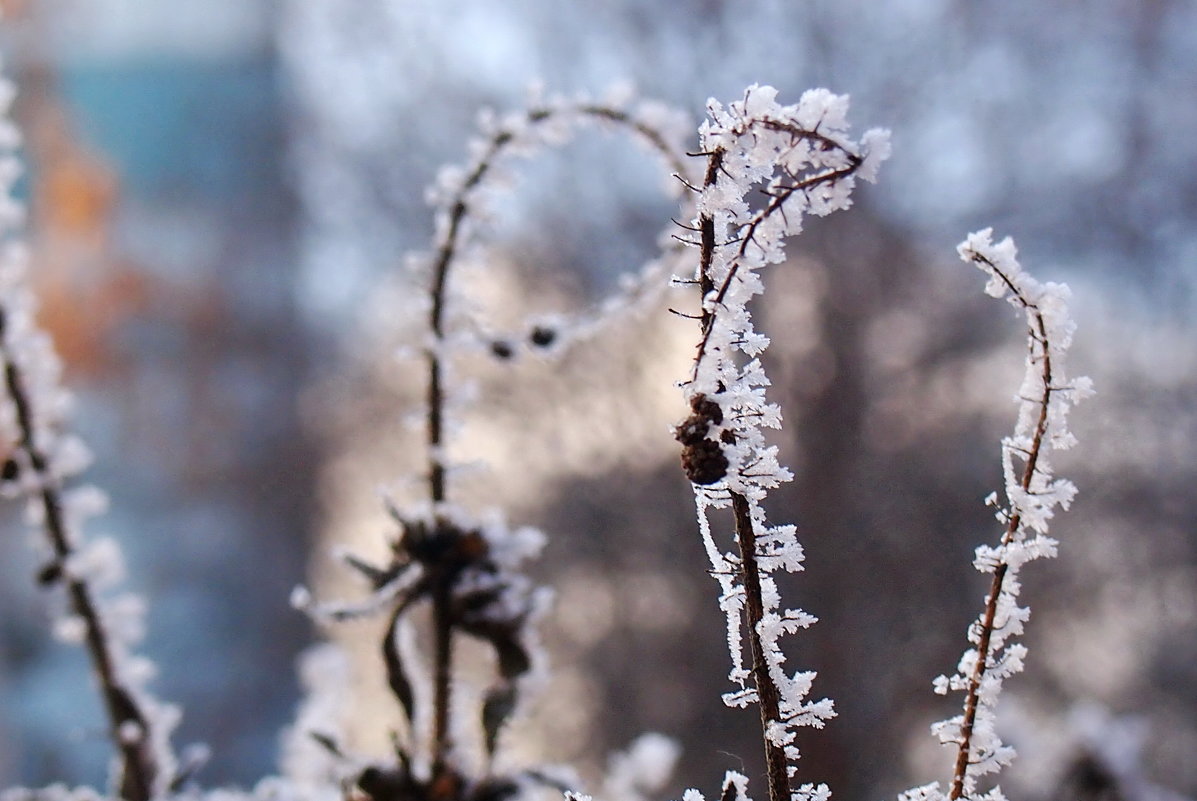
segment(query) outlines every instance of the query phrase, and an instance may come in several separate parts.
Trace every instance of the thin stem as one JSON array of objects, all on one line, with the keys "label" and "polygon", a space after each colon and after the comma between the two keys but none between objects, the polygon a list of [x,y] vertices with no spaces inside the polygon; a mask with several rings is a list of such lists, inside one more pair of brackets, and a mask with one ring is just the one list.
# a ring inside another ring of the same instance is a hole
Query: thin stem
[{"label": "thin stem", "polygon": [[[428,491],[434,507],[445,504],[448,492],[446,477],[446,316],[450,274],[461,247],[463,226],[471,210],[471,195],[482,184],[502,153],[516,138],[510,130],[500,130],[494,134],[447,206],[446,226],[438,244],[432,268],[428,325],[432,340],[426,356],[428,373],[426,442],[428,458]],[[452,576],[433,577],[432,603],[434,696],[431,754],[434,777],[447,770],[452,741],[450,722],[452,660],[454,628],[452,617]],[[541,123],[566,110],[628,127],[666,157],[679,174],[684,172],[684,164],[675,156],[662,135],[651,127],[635,120],[625,112],[596,105],[588,105],[561,110],[544,108],[527,111],[526,121],[531,124]]]},{"label": "thin stem", "polygon": [[[115,668],[112,648],[90,589],[83,579],[67,575],[65,582],[71,610],[85,625],[85,646],[96,674],[109,723],[109,734],[121,758],[119,795],[127,801],[149,801],[158,769],[149,744],[150,736],[148,721],[131,694],[121,683]],[[47,457],[35,443],[33,413],[22,373],[13,360],[11,352],[5,347],[5,382],[7,391],[14,404],[20,433],[18,447],[26,453],[41,489],[39,495],[44,518],[44,529],[52,547],[57,565],[64,565],[74,553],[63,515],[61,488],[49,471]],[[135,737],[126,734],[127,723],[135,727]],[[0,312],[0,331],[3,327],[3,316]]]},{"label": "thin stem", "polygon": [[434,778],[445,769],[451,744],[451,733],[449,729],[449,713],[451,698],[451,670],[453,635],[451,615],[451,596],[452,586],[447,577],[438,577],[433,590],[434,664],[434,724],[432,761]]},{"label": "thin stem", "polygon": [[[969,680],[965,703],[958,754],[955,762],[949,798],[955,801],[963,796],[966,776],[970,761],[971,745],[979,703],[980,687],[988,666],[998,604],[1010,565],[1004,561],[996,565],[983,616],[978,646],[978,657]],[[1033,312],[1035,323],[1028,335],[1042,345],[1042,361],[1043,395],[1039,401],[1040,411],[1020,482],[1022,490],[1029,491],[1039,458],[1048,423],[1048,412],[1052,387],[1052,366],[1045,322],[1037,307],[1022,296],[1012,282],[986,258],[976,257],[989,265],[1019,300],[1023,307]],[[1014,512],[1010,516],[1001,540],[1003,547],[1012,543],[1021,525],[1021,514]]]},{"label": "thin stem", "polygon": [[741,557],[741,575],[744,587],[746,624],[753,663],[752,672],[759,704],[770,801],[790,801],[790,785],[784,748],[774,743],[769,736],[770,723],[780,721],[780,694],[770,676],[766,657],[758,626],[765,615],[759,568],[757,562],[756,535],[749,502],[741,493],[731,492],[736,534]]},{"label": "thin stem", "polygon": [[[449,203],[445,230],[437,248],[433,264],[428,325],[433,342],[426,355],[428,372],[426,441],[428,457],[428,490],[433,506],[444,504],[447,499],[445,444],[446,440],[446,313],[450,273],[461,246],[463,225],[471,211],[470,196],[481,185],[501,154],[516,139],[510,131],[502,130],[493,135],[482,154]],[[452,742],[449,721],[453,635],[450,579],[444,576],[433,589],[433,621],[434,725],[432,751],[434,775],[445,769]],[[530,124],[542,123],[563,112],[576,113],[624,126],[644,139],[665,158],[680,176],[687,167],[675,154],[660,132],[622,111],[598,105],[585,105],[566,109],[532,109],[526,115]]]},{"label": "thin stem", "polygon": [[[701,242],[699,273],[699,283],[703,302],[714,288],[711,270],[716,246],[713,216],[704,213],[700,218]],[[704,188],[714,185],[721,170],[724,156],[724,150],[717,150],[709,155],[707,169],[704,176]],[[695,361],[696,366],[701,359],[714,322],[715,315],[713,309],[708,309],[704,301],[702,315],[702,338]]]},{"label": "thin stem", "polygon": [[[752,675],[758,698],[770,801],[790,801],[790,786],[784,748],[773,743],[769,736],[770,722],[780,721],[780,695],[771,678],[758,626],[765,615],[759,568],[757,561],[756,534],[753,524],[750,503],[744,495],[733,491],[731,495],[736,535],[740,552],[740,571],[745,593],[745,622],[752,660]],[[711,273],[716,245],[713,216],[705,213],[700,216],[701,244],[699,272],[699,283],[704,300],[715,288]],[[724,153],[721,149],[710,153],[704,177],[704,188],[714,185],[722,168]],[[703,303],[702,336],[696,362],[701,359],[715,321],[715,307]]]}]

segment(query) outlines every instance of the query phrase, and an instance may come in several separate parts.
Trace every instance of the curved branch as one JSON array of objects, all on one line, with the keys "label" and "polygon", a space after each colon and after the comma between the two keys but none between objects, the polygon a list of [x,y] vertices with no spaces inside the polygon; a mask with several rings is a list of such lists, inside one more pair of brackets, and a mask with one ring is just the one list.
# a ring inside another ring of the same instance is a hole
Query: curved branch
[{"label": "curved branch", "polygon": [[[953,801],[963,796],[970,759],[973,735],[979,703],[981,684],[989,664],[991,640],[996,628],[995,623],[999,601],[1010,566],[1004,559],[995,568],[981,623],[977,659],[968,681],[958,752],[954,765],[949,797]],[[1029,314],[1034,322],[1027,328],[1032,348],[1038,343],[1041,349],[1042,396],[1034,401],[1039,407],[1039,413],[1019,484],[1024,491],[1029,491],[1036,471],[1048,426],[1048,414],[1053,382],[1052,363],[1046,323],[1040,310],[993,261],[977,253],[974,258],[984,264],[993,275],[998,276],[1015,299]],[[1000,542],[1002,546],[1011,545],[1022,525],[1022,514],[1012,510]]]},{"label": "curved branch", "polygon": [[[728,273],[720,283],[713,300],[709,305],[704,301],[703,335],[697,349],[691,380],[696,380],[698,370],[706,353],[718,308],[722,305],[732,283],[736,277],[748,248],[759,226],[775,213],[781,212],[786,201],[796,193],[824,184],[833,183],[852,174],[860,164],[860,157],[848,152],[851,161],[850,166],[808,177],[784,188],[778,193],[772,196],[770,202],[745,225],[739,240],[740,245],[728,268]],[[713,219],[709,219],[711,235],[709,250],[704,226],[703,254],[704,276],[707,283],[702,286],[705,299],[715,287],[707,274],[715,245]],[[717,156],[711,155],[712,163]],[[722,150],[718,154],[722,159]]]},{"label": "curved branch", "polygon": [[[793,786],[796,727],[807,725],[818,727],[835,714],[830,700],[807,701],[811,672],[787,676],[778,638],[814,622],[814,618],[799,610],[783,609],[768,575],[779,568],[791,572],[802,568],[802,552],[793,526],[768,526],[762,505],[768,491],[793,476],[779,462],[762,429],[780,426],[780,409],[766,400],[767,377],[757,356],[768,347],[768,339],[754,331],[748,304],[764,289],[757,270],[784,259],[784,239],[798,232],[805,213],[823,215],[850,205],[850,194],[857,173],[871,181],[888,152],[887,133],[868,131],[859,146],[847,140],[846,98],[820,89],[807,92],[795,106],[780,106],[774,88],[754,86],[726,109],[712,100],[709,120],[702,130],[702,153],[707,159],[696,226],[701,238],[696,280],[701,292],[701,332],[685,393],[692,413],[674,432],[683,445],[682,464],[695,490],[704,545],[723,591],[720,604],[728,616],[728,639],[732,660],[731,679],[739,688],[723,697],[729,707],[758,702],[770,801],[805,801],[826,796],[826,786]],[[731,506],[738,556],[722,555],[711,536],[707,508]],[[747,198],[752,191],[764,196],[754,211]],[[751,665],[745,666],[745,638]]]},{"label": "curved branch", "polygon": [[[497,161],[517,139],[511,130],[504,129],[495,132],[484,147],[483,152],[447,204],[447,225],[434,259],[428,325],[434,343],[427,353],[428,371],[428,410],[427,443],[429,458],[429,491],[432,502],[438,505],[446,500],[446,464],[443,456],[445,416],[445,368],[443,346],[446,338],[445,317],[448,284],[452,266],[461,244],[462,226],[470,211],[470,197],[480,186]],[[529,110],[523,121],[530,125],[538,125],[564,115],[579,115],[624,127],[643,140],[663,158],[676,175],[685,176],[687,165],[659,130],[621,109],[587,103],[563,108],[541,108]]]},{"label": "curved branch", "polygon": [[[428,490],[435,511],[447,501],[445,445],[446,399],[446,310],[450,277],[455,260],[462,246],[464,224],[469,216],[473,197],[504,153],[521,141],[515,130],[519,127],[541,125],[561,116],[576,116],[622,127],[643,140],[663,158],[675,174],[683,175],[688,167],[661,131],[623,110],[598,104],[584,103],[570,106],[537,108],[528,111],[516,127],[501,128],[493,133],[474,164],[444,206],[447,211],[432,267],[428,328],[432,340],[426,354],[428,375],[426,444],[428,457]],[[434,721],[432,739],[432,756],[434,775],[445,769],[452,743],[449,722],[452,686],[450,679],[453,654],[453,634],[450,586],[446,584],[433,589],[433,625]]]}]

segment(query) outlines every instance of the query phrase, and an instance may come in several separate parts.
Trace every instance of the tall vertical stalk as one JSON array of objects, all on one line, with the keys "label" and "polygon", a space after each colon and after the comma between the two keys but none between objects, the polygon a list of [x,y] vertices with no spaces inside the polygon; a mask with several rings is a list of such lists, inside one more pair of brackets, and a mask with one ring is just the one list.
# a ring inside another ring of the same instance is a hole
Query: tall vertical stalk
[{"label": "tall vertical stalk", "polygon": [[[1057,542],[1046,535],[1056,506],[1068,509],[1077,489],[1069,481],[1052,477],[1047,452],[1071,447],[1075,440],[1066,428],[1070,407],[1093,392],[1088,378],[1066,379],[1063,364],[1075,326],[1067,312],[1068,287],[1037,281],[1020,267],[1012,239],[993,244],[990,228],[970,235],[958,248],[961,257],[989,275],[986,293],[1014,305],[1026,319],[1028,351],[1014,434],[1001,442],[1006,504],[996,512],[1004,530],[996,547],[980,546],[974,565],[980,572],[992,574],[983,609],[969,629],[968,638],[974,647],[966,651],[955,674],[936,678],[935,690],[942,694],[952,690],[964,692],[962,714],[931,727],[942,743],[957,748],[946,797],[935,783],[906,792],[905,801],[938,801],[976,798],[977,778],[998,771],[1015,757],[1013,749],[1003,744],[994,727],[994,708],[1005,678],[1022,670],[1026,647],[1011,640],[1021,634],[1030,609],[1018,606],[1018,572],[1027,561],[1055,555]],[[987,501],[997,507],[996,492]]]},{"label": "tall vertical stalk", "polygon": [[[1030,492],[1048,428],[1048,413],[1053,391],[1052,348],[1045,320],[1037,304],[1033,302],[988,257],[977,255],[976,259],[985,265],[1006,287],[1017,304],[1025,309],[1031,322],[1029,335],[1030,360],[1039,362],[1041,373],[1041,394],[1037,400],[1038,410],[1029,450],[1025,454],[1025,461],[1019,485],[1024,492]],[[953,800],[963,797],[982,682],[991,656],[990,646],[994,631],[998,605],[1010,565],[1003,561],[996,566],[981,621],[981,628],[977,648],[979,655],[969,679],[966,695],[958,754],[955,761],[949,796]],[[1008,522],[1000,542],[1002,548],[1011,545],[1022,528],[1022,513],[1015,507],[1008,516]]]},{"label": "tall vertical stalk", "polygon": [[[798,752],[794,729],[803,725],[819,727],[834,714],[830,700],[806,701],[813,673],[785,674],[778,638],[814,623],[813,617],[799,610],[780,609],[769,573],[780,567],[788,571],[801,570],[802,552],[792,526],[767,526],[761,503],[769,490],[792,477],[777,461],[777,448],[768,444],[761,429],[780,426],[780,408],[765,401],[766,376],[757,356],[768,346],[768,339],[754,332],[747,303],[764,289],[758,269],[784,260],[784,239],[798,232],[805,213],[824,214],[846,207],[857,175],[873,180],[878,164],[888,156],[888,136],[879,130],[866,133],[859,146],[846,138],[846,99],[822,90],[809,91],[795,106],[779,106],[773,88],[754,86],[726,109],[713,101],[709,104],[710,118],[702,130],[706,166],[694,225],[699,253],[695,279],[701,293],[701,333],[685,393],[692,413],[676,430],[685,471],[695,487],[701,527],[713,570],[722,587],[733,666],[730,677],[742,688],[723,697],[730,706],[758,703],[770,801],[790,801],[825,797],[826,788],[791,784]],[[738,556],[722,555],[709,528],[708,508],[731,506]],[[742,642],[746,638],[750,666],[744,667]]]},{"label": "tall vertical stalk", "polygon": [[742,566],[741,576],[745,593],[745,613],[751,653],[753,682],[757,692],[770,801],[787,801],[790,797],[790,784],[785,751],[769,734],[772,722],[782,720],[780,694],[776,685],[770,677],[765,648],[759,629],[764,613],[760,572],[757,560],[757,541],[748,500],[742,494],[731,492],[736,535]]}]

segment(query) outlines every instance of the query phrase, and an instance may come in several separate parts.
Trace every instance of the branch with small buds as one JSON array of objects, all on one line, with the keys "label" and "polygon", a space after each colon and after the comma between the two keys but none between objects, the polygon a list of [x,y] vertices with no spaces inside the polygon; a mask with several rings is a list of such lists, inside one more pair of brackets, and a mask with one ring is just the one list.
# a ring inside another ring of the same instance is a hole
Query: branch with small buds
[{"label": "branch with small buds", "polygon": [[[435,207],[436,234],[432,256],[428,316],[429,346],[426,351],[427,373],[427,440],[429,494],[432,504],[446,501],[446,388],[450,342],[448,314],[450,302],[450,279],[455,263],[472,238],[468,223],[485,211],[486,196],[504,161],[514,155],[526,156],[543,146],[563,144],[578,126],[588,122],[625,130],[660,157],[669,171],[684,181],[689,165],[681,158],[686,149],[681,144],[689,129],[684,116],[656,103],[642,103],[635,107],[582,100],[551,98],[535,103],[531,109],[496,120],[489,116],[483,122],[484,136],[470,146],[477,155],[468,166],[443,168],[430,197]],[[573,339],[598,327],[601,320],[575,319],[569,332],[542,324],[532,325],[526,339],[535,349],[561,351]],[[659,263],[649,262],[638,281],[631,282],[622,295],[604,302],[599,316],[634,305],[636,294],[652,295],[664,285]],[[513,343],[501,339],[490,342],[490,352],[503,360],[514,355]]]},{"label": "branch with small buds", "polygon": [[[759,357],[770,341],[753,330],[748,302],[763,291],[759,269],[784,260],[784,238],[799,233],[805,214],[825,215],[848,206],[856,177],[875,180],[878,165],[889,155],[888,133],[873,129],[857,144],[847,137],[847,99],[823,90],[807,91],[796,105],[781,106],[772,87],[754,86],[726,109],[712,100],[708,107],[710,117],[700,130],[702,153],[708,159],[692,229],[699,233],[699,258],[694,280],[701,292],[701,334],[685,394],[692,413],[674,432],[683,447],[683,467],[694,486],[700,527],[713,571],[720,581],[733,667],[729,678],[741,688],[723,698],[728,705],[759,704],[770,801],[825,797],[825,786],[790,788],[798,753],[794,728],[805,725],[819,727],[834,714],[830,700],[805,701],[814,673],[786,674],[779,638],[811,625],[816,619],[800,610],[780,610],[772,570],[800,571],[804,559],[793,526],[768,526],[762,504],[767,492],[792,476],[777,460],[777,447],[767,444],[762,429],[780,427],[781,409],[766,401],[764,388],[769,384]],[[738,554],[722,553],[711,532],[710,510],[731,506]],[[750,667],[744,666],[742,641],[748,638]],[[755,209],[748,195],[755,190],[762,198]]]}]

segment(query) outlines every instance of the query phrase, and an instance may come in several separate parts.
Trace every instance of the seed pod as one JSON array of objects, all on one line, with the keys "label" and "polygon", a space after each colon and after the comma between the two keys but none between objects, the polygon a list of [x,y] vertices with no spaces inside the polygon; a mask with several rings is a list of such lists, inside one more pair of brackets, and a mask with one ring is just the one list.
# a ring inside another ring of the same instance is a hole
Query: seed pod
[{"label": "seed pod", "polygon": [[729,463],[718,443],[703,439],[696,443],[686,446],[682,453],[682,466],[687,476],[692,483],[700,485],[710,485],[722,480],[726,475]]},{"label": "seed pod", "polygon": [[40,586],[49,586],[60,580],[63,576],[63,567],[61,562],[56,560],[44,566],[37,574],[37,581]]},{"label": "seed pod", "polygon": [[704,440],[709,430],[708,421],[696,414],[689,417],[675,428],[674,433],[675,438],[685,446],[693,446]]},{"label": "seed pod", "polygon": [[704,393],[700,393],[691,398],[691,406],[692,410],[695,414],[704,418],[714,425],[721,425],[724,419],[722,407],[716,402],[710,399]]},{"label": "seed pod", "polygon": [[544,348],[550,346],[556,339],[557,335],[557,331],[551,328],[537,324],[532,330],[529,337],[531,343],[535,346]]}]

